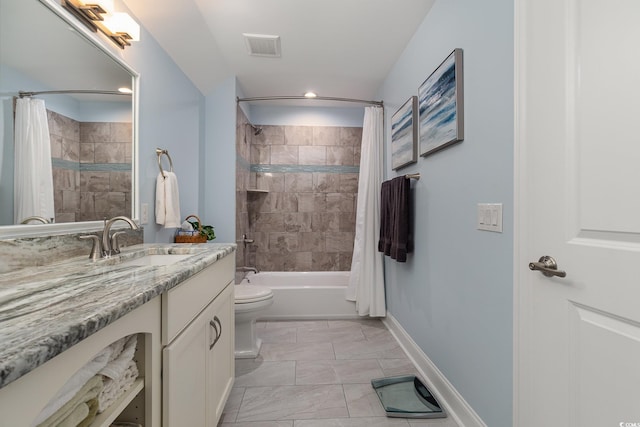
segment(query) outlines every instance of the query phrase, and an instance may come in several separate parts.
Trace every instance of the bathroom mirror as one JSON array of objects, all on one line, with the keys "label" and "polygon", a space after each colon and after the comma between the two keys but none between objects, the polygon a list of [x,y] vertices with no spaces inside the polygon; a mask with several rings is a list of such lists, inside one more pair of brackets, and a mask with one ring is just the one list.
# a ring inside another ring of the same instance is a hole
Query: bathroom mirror
[{"label": "bathroom mirror", "polygon": [[[136,169],[137,135],[135,122],[138,75],[119,57],[120,53],[73,18],[58,2],[51,0],[0,0],[0,238],[28,235],[43,235],[67,231],[78,231],[101,228],[103,217],[122,215],[137,217],[137,176]],[[32,98],[44,99],[51,138],[51,151],[54,187],[55,223],[19,225],[13,216],[14,178],[14,118],[15,98],[19,91],[117,91],[120,87],[130,88],[134,93],[127,95],[98,94],[94,93],[38,94]]]}]

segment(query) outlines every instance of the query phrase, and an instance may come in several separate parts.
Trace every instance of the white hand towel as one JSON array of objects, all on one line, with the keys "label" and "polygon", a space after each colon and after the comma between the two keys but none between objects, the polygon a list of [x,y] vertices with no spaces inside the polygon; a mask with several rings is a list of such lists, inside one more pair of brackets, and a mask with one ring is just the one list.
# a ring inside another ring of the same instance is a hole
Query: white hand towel
[{"label": "white hand towel", "polygon": [[175,173],[164,171],[157,176],[156,194],[156,223],[162,225],[166,228],[177,228],[181,227],[181,221],[179,195],[177,178]]}]

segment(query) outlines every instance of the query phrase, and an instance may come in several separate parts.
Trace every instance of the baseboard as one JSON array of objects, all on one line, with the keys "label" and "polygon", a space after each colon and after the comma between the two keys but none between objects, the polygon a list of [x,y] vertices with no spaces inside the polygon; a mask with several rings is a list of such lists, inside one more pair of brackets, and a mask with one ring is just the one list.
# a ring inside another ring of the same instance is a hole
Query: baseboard
[{"label": "baseboard", "polygon": [[448,415],[455,420],[459,427],[487,427],[483,421],[446,378],[429,358],[415,342],[393,316],[387,312],[387,317],[383,319],[383,322],[415,365],[418,371],[426,382],[430,390],[445,409]]}]

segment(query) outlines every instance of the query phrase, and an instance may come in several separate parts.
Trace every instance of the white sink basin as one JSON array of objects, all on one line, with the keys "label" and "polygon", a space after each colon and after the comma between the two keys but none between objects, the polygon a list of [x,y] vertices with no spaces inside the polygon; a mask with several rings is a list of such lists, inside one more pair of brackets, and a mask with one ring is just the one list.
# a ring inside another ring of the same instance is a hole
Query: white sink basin
[{"label": "white sink basin", "polygon": [[193,256],[192,254],[151,254],[119,263],[118,265],[123,266],[167,266],[187,258]]}]

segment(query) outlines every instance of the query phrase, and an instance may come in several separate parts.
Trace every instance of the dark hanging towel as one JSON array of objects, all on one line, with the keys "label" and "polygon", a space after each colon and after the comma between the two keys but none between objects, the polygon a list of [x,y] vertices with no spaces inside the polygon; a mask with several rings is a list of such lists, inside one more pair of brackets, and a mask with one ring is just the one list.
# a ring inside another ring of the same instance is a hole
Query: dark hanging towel
[{"label": "dark hanging towel", "polygon": [[410,230],[409,226],[410,204],[410,181],[403,176],[400,176],[388,181],[383,182],[381,190],[381,201],[380,238],[377,249],[398,262],[406,262],[407,255],[410,251]]}]

